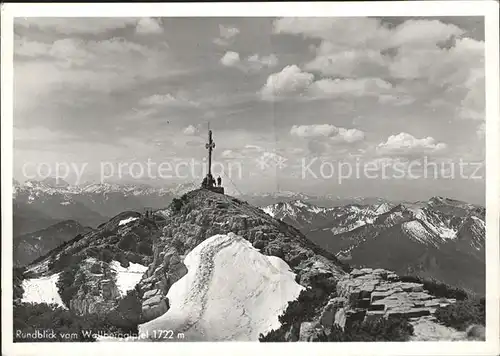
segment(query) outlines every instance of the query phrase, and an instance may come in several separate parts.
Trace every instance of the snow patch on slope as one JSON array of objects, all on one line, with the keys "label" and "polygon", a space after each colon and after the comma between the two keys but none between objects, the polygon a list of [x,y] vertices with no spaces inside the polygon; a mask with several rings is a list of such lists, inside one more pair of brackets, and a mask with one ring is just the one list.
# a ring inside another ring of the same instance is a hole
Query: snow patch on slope
[{"label": "snow patch on slope", "polygon": [[49,259],[45,259],[45,260],[34,265],[29,266],[26,270],[26,272],[31,273],[38,274],[45,273],[48,271],[49,263]]},{"label": "snow patch on slope", "polygon": [[129,217],[129,218],[122,220],[119,222],[118,226],[126,225],[127,224],[138,219],[137,217]]},{"label": "snow patch on slope", "polygon": [[424,210],[420,209],[415,212],[415,217],[421,220],[421,222],[443,240],[451,239],[455,238],[457,233],[455,230],[448,228],[444,222],[440,220],[437,216],[430,216]]},{"label": "snow patch on slope", "polygon": [[435,242],[430,233],[426,229],[419,221],[414,220],[412,221],[406,222],[402,224],[402,230],[411,238],[415,240],[424,244],[428,244],[430,243],[435,245]]},{"label": "snow patch on slope", "polygon": [[485,230],[485,221],[484,221],[481,219],[475,216],[472,216],[472,218],[479,226],[482,230]]},{"label": "snow patch on slope", "polygon": [[296,200],[294,203],[295,206],[300,208],[306,207],[308,206],[301,201],[300,200]]},{"label": "snow patch on slope", "polygon": [[351,220],[346,224],[343,226],[335,227],[331,228],[331,232],[335,235],[351,231],[361,227],[367,225],[373,224],[374,220],[372,217],[368,216],[355,216],[353,217],[358,219],[356,220]]},{"label": "snow patch on slope", "polygon": [[128,291],[133,289],[139,282],[147,269],[147,267],[140,264],[132,263],[129,264],[129,268],[122,267],[118,261],[111,261],[110,266],[116,273],[116,285],[122,296],[126,295]]},{"label": "snow patch on slope", "polygon": [[167,208],[167,209],[158,210],[154,213],[164,217],[165,218],[166,218],[170,217],[172,213],[171,209]]},{"label": "snow patch on slope", "polygon": [[392,208],[393,207],[389,204],[387,203],[382,203],[375,209],[374,214],[376,215],[380,215],[389,212]]},{"label": "snow patch on slope", "polygon": [[275,207],[272,205],[262,208],[263,211],[270,216],[274,218],[275,216]]},{"label": "snow patch on slope", "polygon": [[59,273],[52,275],[38,278],[28,279],[23,280],[22,285],[24,292],[22,302],[31,303],[38,303],[56,304],[66,309],[65,305],[62,301],[60,296],[56,285],[59,278]]},{"label": "snow patch on slope", "polygon": [[277,257],[263,255],[246,240],[232,233],[226,235],[215,235],[201,243],[186,256],[184,263],[189,272],[171,287],[167,296],[172,307],[160,317],[139,326],[139,332],[154,335],[153,330],[172,330],[176,333],[184,333],[186,341],[220,341],[224,340],[239,341],[257,341],[260,334],[281,327],[277,317],[286,309],[288,302],[296,299],[303,287],[296,283],[295,275],[284,261]]}]

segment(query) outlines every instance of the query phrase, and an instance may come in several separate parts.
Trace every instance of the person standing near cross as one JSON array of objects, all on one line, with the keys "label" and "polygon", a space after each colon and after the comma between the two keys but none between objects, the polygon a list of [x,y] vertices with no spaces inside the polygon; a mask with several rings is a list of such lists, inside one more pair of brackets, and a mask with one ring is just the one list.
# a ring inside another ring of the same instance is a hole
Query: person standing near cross
[{"label": "person standing near cross", "polygon": [[[208,189],[212,191],[217,193],[224,194],[224,189],[221,185],[221,177],[216,181],[213,176],[211,168],[212,162],[212,152],[215,147],[215,143],[212,137],[212,130],[210,130],[210,124],[208,124],[208,141],[205,145],[205,147],[208,151],[208,172],[204,178],[201,184],[202,188]],[[217,185],[218,182],[218,187]]]}]

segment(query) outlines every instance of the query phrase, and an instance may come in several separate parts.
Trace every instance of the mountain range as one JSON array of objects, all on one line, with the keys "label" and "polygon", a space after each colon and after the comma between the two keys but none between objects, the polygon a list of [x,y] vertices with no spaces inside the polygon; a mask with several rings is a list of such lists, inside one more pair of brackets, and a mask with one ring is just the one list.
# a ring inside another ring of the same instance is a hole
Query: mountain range
[{"label": "mountain range", "polygon": [[[246,194],[237,197],[242,200],[248,200],[271,216],[299,229],[306,237],[342,260],[358,267],[369,266],[388,268],[402,274],[416,274],[426,277],[432,277],[480,293],[484,293],[484,277],[485,209],[480,206],[442,197],[434,197],[427,201],[413,202],[393,202],[378,198],[358,198],[342,199],[336,196],[316,197],[301,193],[287,192],[277,192],[270,194]],[[86,183],[80,186],[72,186],[64,181],[47,178],[43,181],[28,181],[22,185],[14,181],[14,261],[16,265],[25,265],[57,245],[70,239],[79,233],[92,229],[124,211],[142,211],[146,208],[157,210],[164,208],[174,199],[193,189],[196,184],[188,183],[166,188],[159,188],[146,185],[131,185]],[[260,205],[266,201],[274,203],[265,206]]]},{"label": "mountain range", "polygon": [[330,208],[320,207],[301,201],[283,202],[262,208],[266,213],[298,228],[312,241],[354,266],[361,267],[365,266],[387,268],[402,274],[409,274],[430,277],[479,293],[484,293],[485,283],[485,211],[484,207],[442,197],[434,197],[427,201],[395,204],[386,202],[369,205],[352,204]]},{"label": "mountain range", "polygon": [[[82,225],[94,227],[125,210],[159,209],[168,205],[174,197],[178,197],[198,187],[198,183],[190,182],[174,185],[158,187],[146,184],[134,184],[100,183],[90,182],[77,185],[70,185],[66,181],[49,177],[41,181],[29,180],[22,184],[14,179],[13,186],[13,197],[15,226],[15,235],[34,231],[47,227],[56,222],[71,219],[79,221]],[[299,200],[322,206],[340,206],[351,203],[367,204],[368,202],[383,201],[378,198],[342,198],[334,195],[316,196],[293,192],[272,192],[274,193],[244,194],[234,195],[256,206],[265,206],[279,202]]]},{"label": "mountain range", "polygon": [[[57,179],[50,177],[40,181],[30,179],[22,184],[15,180],[13,182],[13,219],[14,237],[28,233],[35,233],[52,225],[68,220],[74,220],[83,225],[93,228],[126,210],[139,211],[161,209],[168,205],[174,197],[178,197],[198,187],[198,183],[190,182],[167,186],[157,187],[145,184],[128,184],[87,182],[79,185],[71,185],[62,179]],[[334,196],[318,197],[292,192],[275,192],[277,193],[249,194],[239,195],[239,198],[257,206],[263,206],[277,202],[300,199],[328,206],[335,206],[347,201],[355,203],[364,199],[354,198],[346,200]]]},{"label": "mountain range", "polygon": [[14,266],[23,266],[28,264],[37,258],[43,255],[78,235],[92,231],[92,228],[83,226],[75,220],[67,220],[53,224],[46,228],[30,233],[22,234],[16,237],[13,241]]},{"label": "mountain range", "polygon": [[[146,208],[156,209],[168,205],[174,196],[183,193],[182,186],[174,187],[170,189],[153,187],[145,185],[117,184],[104,183],[100,184],[90,183],[77,186],[70,185],[60,180],[56,183],[54,179],[46,179],[42,181],[31,180],[22,184],[14,184],[13,199],[15,208],[14,216],[31,216],[32,220],[38,220],[32,216],[38,214],[41,221],[45,215],[54,220],[61,220],[74,219],[84,225],[94,227],[125,210],[142,210]],[[19,233],[31,232],[40,227],[25,223],[23,224],[15,224]],[[26,209],[30,213],[25,213]]]}]

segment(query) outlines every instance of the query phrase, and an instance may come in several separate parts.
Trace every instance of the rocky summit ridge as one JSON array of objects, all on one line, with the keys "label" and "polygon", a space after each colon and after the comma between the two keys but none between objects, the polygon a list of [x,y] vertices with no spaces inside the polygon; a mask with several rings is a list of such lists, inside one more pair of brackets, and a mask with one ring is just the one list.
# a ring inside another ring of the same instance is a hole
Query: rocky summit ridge
[{"label": "rocky summit ridge", "polygon": [[203,241],[215,235],[233,233],[247,240],[264,255],[275,256],[284,260],[296,275],[297,282],[305,287],[310,287],[317,291],[318,295],[325,295],[335,288],[336,281],[348,272],[348,266],[342,263],[332,254],[320,248],[311,242],[298,230],[278,220],[274,219],[258,208],[230,196],[219,194],[203,189],[188,192],[180,199],[174,200],[168,212],[166,222],[161,235],[154,245],[153,260],[139,285],[143,295],[142,299],[143,313],[146,321],[158,317],[168,310],[169,304],[166,296],[170,287],[188,272],[183,262],[184,256]]}]

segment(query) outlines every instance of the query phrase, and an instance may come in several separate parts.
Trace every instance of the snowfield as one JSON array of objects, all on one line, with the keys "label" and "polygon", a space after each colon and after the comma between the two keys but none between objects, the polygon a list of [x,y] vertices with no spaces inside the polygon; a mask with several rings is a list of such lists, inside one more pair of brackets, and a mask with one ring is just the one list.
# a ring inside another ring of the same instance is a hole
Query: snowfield
[{"label": "snowfield", "polygon": [[406,222],[402,224],[402,230],[409,235],[409,237],[419,242],[427,245],[432,244],[437,247],[438,246],[436,242],[431,235],[421,223],[422,222],[415,220],[411,220],[413,221]]},{"label": "snowfield", "polygon": [[167,296],[172,307],[162,316],[139,326],[139,333],[148,335],[152,338],[159,333],[158,330],[171,330],[176,335],[183,332],[185,341],[257,341],[260,333],[265,334],[269,331],[281,327],[277,317],[286,309],[288,302],[296,299],[303,287],[295,282],[295,275],[284,261],[277,257],[263,255],[246,240],[231,233],[227,235],[216,235],[202,242],[187,255],[184,262],[189,272],[185,276],[171,286]]},{"label": "snowfield", "polygon": [[129,223],[138,219],[137,217],[131,217],[120,221],[118,225],[119,226],[125,225]]},{"label": "snowfield", "polygon": [[51,304],[53,303],[66,309],[67,309],[63,303],[59,294],[56,284],[59,278],[59,273],[48,276],[37,278],[23,280],[22,285],[24,292],[22,302],[31,303],[44,303]]},{"label": "snowfield", "polygon": [[443,240],[452,239],[456,238],[457,232],[452,229],[448,228],[439,218],[435,216],[431,216],[421,209],[419,209],[415,214],[416,217],[421,220],[421,223],[428,227],[432,231]]},{"label": "snowfield", "polygon": [[274,212],[275,207],[272,205],[262,208],[263,211],[270,216],[274,218],[275,216],[275,210]]},{"label": "snowfield", "polygon": [[147,268],[147,267],[140,264],[132,263],[129,264],[129,268],[122,267],[118,261],[111,261],[110,266],[116,273],[116,285],[122,296],[126,295],[127,292],[132,289],[138,284]]},{"label": "snowfield", "polygon": [[31,266],[27,268],[27,272],[40,274],[48,271],[49,259],[46,259],[46,260]]},{"label": "snowfield", "polygon": [[386,213],[392,209],[392,207],[390,204],[386,203],[382,203],[374,210],[375,215],[380,215]]},{"label": "snowfield", "polygon": [[484,221],[481,219],[475,216],[472,216],[472,218],[479,226],[482,230],[485,230],[486,226],[485,225],[485,221]]}]

